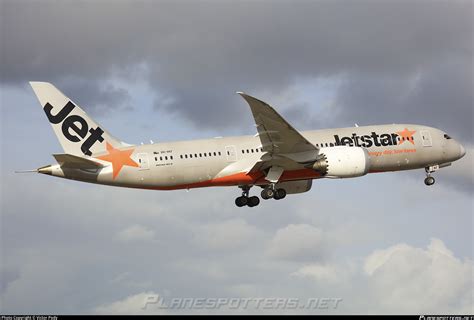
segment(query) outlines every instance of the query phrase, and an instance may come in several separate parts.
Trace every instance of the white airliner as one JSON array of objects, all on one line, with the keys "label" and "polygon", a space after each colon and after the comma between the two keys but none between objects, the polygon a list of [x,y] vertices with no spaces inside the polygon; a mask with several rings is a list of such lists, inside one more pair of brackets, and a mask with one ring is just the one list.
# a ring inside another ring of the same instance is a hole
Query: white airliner
[{"label": "white airliner", "polygon": [[65,153],[53,155],[58,163],[38,168],[35,172],[79,181],[116,186],[157,190],[170,190],[220,186],[237,186],[242,189],[242,195],[235,199],[236,206],[254,207],[260,203],[259,197],[248,195],[252,186],[262,187],[261,195],[263,199],[283,199],[287,194],[302,193],[311,189],[313,179],[328,178],[350,178],[363,176],[369,173],[407,170],[424,168],[426,172],[425,185],[432,185],[435,181],[431,174],[440,168],[448,166],[465,155],[463,146],[442,131],[428,126],[408,124],[396,124],[353,127],[299,132],[292,126],[268,104],[244,93],[238,92],[247,102],[255,120],[257,131],[256,135],[185,141],[132,145],[122,142],[111,135],[91,118],[85,112],[50,83],[42,82],[30,82],[32,87],[58,138]]}]

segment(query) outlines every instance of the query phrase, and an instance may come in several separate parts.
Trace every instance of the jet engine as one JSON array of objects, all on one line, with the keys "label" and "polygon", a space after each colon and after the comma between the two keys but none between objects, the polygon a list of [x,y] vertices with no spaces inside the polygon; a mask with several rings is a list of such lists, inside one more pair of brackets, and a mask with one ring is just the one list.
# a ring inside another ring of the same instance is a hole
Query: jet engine
[{"label": "jet engine", "polygon": [[322,148],[320,149],[318,158],[312,165],[313,169],[321,173],[324,177],[333,178],[346,178],[363,176],[368,173],[370,165],[369,155],[366,149],[361,147],[335,146],[336,147]]},{"label": "jet engine", "polygon": [[275,185],[275,189],[283,188],[286,192],[288,194],[293,194],[302,193],[306,192],[310,190],[312,186],[312,181],[311,179],[309,180],[304,180],[292,181],[280,182]]}]

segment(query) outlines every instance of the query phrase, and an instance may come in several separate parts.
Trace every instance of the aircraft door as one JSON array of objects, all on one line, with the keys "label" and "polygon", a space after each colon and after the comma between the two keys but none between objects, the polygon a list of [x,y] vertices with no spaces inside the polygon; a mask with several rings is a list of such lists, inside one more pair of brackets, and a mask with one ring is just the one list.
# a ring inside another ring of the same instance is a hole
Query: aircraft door
[{"label": "aircraft door", "polygon": [[420,133],[422,139],[422,143],[424,147],[431,147],[432,145],[432,140],[430,132],[426,130],[421,130]]},{"label": "aircraft door", "polygon": [[138,153],[137,155],[139,167],[139,170],[148,170],[149,168],[149,163],[148,154],[146,153]]}]

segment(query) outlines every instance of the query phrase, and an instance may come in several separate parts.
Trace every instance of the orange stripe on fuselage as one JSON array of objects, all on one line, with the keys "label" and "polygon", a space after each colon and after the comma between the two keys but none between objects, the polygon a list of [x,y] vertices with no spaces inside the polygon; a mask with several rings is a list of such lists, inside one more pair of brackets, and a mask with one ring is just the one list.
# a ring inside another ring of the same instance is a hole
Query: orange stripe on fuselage
[{"label": "orange stripe on fuselage", "polygon": [[[222,177],[212,179],[200,182],[164,187],[145,187],[146,189],[159,190],[169,190],[186,189],[206,187],[217,186],[251,185],[256,184],[269,184],[265,177],[264,173],[260,172],[253,172],[251,173],[238,173]],[[280,182],[285,181],[312,179],[321,177],[320,173],[310,169],[300,169],[302,170],[285,171],[280,178]]]}]

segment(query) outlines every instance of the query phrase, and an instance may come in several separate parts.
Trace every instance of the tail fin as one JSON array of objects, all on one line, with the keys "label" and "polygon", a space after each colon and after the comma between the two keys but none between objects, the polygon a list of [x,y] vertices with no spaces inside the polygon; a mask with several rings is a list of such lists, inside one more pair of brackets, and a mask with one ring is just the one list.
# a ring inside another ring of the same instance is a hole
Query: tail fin
[{"label": "tail fin", "polygon": [[30,82],[30,83],[51,125],[65,153],[78,156],[89,156],[106,151],[106,142],[116,147],[120,147],[122,145],[126,145],[115,138],[102,128],[77,105],[67,97],[52,84],[45,82]]}]

